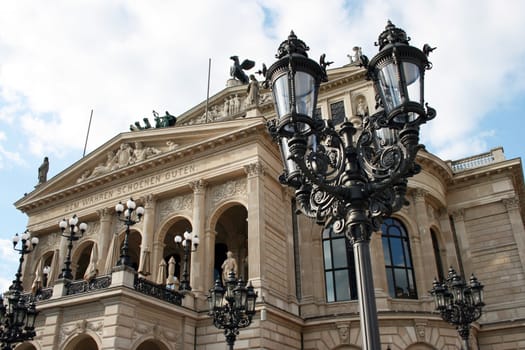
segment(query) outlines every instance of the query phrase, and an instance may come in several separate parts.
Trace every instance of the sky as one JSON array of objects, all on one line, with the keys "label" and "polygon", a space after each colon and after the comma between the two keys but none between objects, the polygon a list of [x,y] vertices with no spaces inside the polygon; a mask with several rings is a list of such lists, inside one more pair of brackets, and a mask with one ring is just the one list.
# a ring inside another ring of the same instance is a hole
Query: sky
[{"label": "sky", "polygon": [[[336,68],[349,63],[348,55],[356,45],[370,58],[378,52],[374,44],[389,20],[406,31],[413,45],[422,48],[425,43],[437,48],[430,57],[434,67],[425,74],[425,96],[428,103],[437,110],[437,118],[422,127],[422,141],[428,150],[445,160],[454,160],[489,151],[502,145],[507,159],[524,158],[521,111],[525,104],[525,28],[524,24],[525,2],[521,0],[389,0],[223,0],[219,1],[147,0],[58,0],[0,1],[0,267],[0,291],[7,289],[17,271],[18,255],[12,248],[11,237],[26,230],[27,217],[16,209],[12,203],[33,190],[38,181],[37,170],[46,155],[50,159],[49,179],[83,157],[84,149],[89,153],[120,132],[127,132],[130,124],[145,117],[152,119],[151,110],[179,115],[206,98],[210,60],[210,96],[225,88],[233,54],[256,61],[256,71],[264,62],[268,66],[274,62],[277,48],[291,30],[310,47],[309,55],[316,60],[323,52]],[[93,114],[87,145],[85,140],[92,110]]]}]

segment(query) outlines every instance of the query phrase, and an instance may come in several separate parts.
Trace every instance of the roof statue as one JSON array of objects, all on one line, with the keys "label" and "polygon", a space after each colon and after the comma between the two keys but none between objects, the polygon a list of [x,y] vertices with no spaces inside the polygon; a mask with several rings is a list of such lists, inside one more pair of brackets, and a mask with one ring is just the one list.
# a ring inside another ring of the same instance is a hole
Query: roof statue
[{"label": "roof statue", "polygon": [[[158,113],[154,109],[152,112],[155,122],[155,128],[163,128],[175,126],[177,119],[176,117],[172,115],[167,111],[166,111],[164,116],[160,117]],[[130,124],[130,131],[137,131],[152,128],[151,124],[148,118],[143,118],[144,126],[141,125],[139,121],[137,121],[133,124]]]},{"label": "roof statue", "polygon": [[39,185],[47,181],[47,175],[49,168],[49,161],[47,156],[45,157],[44,158],[43,163],[39,166],[38,171],[38,185]]},{"label": "roof statue", "polygon": [[246,59],[241,63],[240,62],[238,56],[235,55],[230,57],[234,62],[234,64],[230,69],[230,74],[233,78],[238,80],[244,84],[248,84],[249,83],[249,79],[244,70],[248,70],[254,67],[256,62]]}]

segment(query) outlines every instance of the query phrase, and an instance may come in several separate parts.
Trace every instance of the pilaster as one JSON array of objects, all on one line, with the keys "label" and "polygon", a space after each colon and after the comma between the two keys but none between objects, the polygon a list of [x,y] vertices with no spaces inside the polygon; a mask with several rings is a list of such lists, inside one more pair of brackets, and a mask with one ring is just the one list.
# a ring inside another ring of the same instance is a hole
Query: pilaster
[{"label": "pilaster", "polygon": [[265,255],[265,243],[264,234],[265,230],[264,209],[265,198],[264,193],[264,165],[260,161],[243,166],[247,176],[247,192],[248,226],[248,249],[249,253],[248,258],[248,278],[256,288],[261,288],[264,277],[264,271],[263,258]]},{"label": "pilaster", "polygon": [[503,200],[503,204],[505,205],[516,244],[518,249],[521,265],[522,267],[525,266],[525,232],[523,222],[520,211],[520,206],[519,199],[516,197],[512,198]]},{"label": "pilaster", "polygon": [[416,270],[416,274],[419,275],[417,280],[420,281],[419,285],[420,293],[423,286],[431,286],[433,281],[434,277],[438,275],[430,231],[430,221],[428,215],[425,197],[427,195],[427,191],[418,188],[414,193],[414,197],[416,213],[416,220],[418,231],[418,240],[414,240],[415,246],[413,250],[417,252],[418,265],[420,272]]}]

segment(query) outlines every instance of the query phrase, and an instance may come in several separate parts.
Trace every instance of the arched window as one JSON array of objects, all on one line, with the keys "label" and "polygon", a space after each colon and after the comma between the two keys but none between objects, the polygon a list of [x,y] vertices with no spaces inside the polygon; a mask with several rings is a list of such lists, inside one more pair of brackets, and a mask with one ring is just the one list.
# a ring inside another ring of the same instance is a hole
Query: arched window
[{"label": "arched window", "polygon": [[431,229],[430,231],[434,254],[437,270],[438,276],[437,276],[440,281],[443,281],[445,276],[444,275],[443,265],[441,255],[441,251],[439,246],[439,242],[436,235],[435,231]]},{"label": "arched window", "polygon": [[390,296],[397,298],[417,298],[417,292],[415,283],[414,272],[411,255],[409,239],[406,229],[400,221],[392,218],[386,218],[382,225],[382,243],[384,252],[386,271]]},{"label": "arched window", "polygon": [[355,265],[352,246],[343,233],[339,234],[334,233],[331,227],[323,229],[323,248],[326,292],[327,302],[331,302],[353,300],[357,300],[357,289]]}]

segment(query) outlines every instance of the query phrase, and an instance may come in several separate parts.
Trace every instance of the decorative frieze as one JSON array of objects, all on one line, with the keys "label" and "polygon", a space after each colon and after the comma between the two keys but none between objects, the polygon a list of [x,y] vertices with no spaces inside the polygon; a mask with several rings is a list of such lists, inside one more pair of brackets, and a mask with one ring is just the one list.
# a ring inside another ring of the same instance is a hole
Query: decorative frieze
[{"label": "decorative frieze", "polygon": [[73,324],[65,325],[60,329],[59,338],[59,343],[63,344],[68,337],[74,334],[82,334],[89,330],[95,332],[97,335],[102,336],[102,331],[104,323],[100,320],[94,321],[88,321],[85,319],[81,319]]},{"label": "decorative frieze", "polygon": [[159,221],[161,221],[175,212],[187,210],[191,210],[193,207],[193,195],[190,194],[182,196],[179,196],[165,200],[158,203],[158,209]]},{"label": "decorative frieze", "polygon": [[216,204],[226,199],[239,196],[246,196],[247,191],[246,179],[239,179],[237,180],[232,180],[220,185],[214,186],[211,190],[211,199],[213,204]]}]

